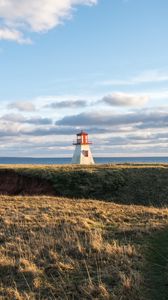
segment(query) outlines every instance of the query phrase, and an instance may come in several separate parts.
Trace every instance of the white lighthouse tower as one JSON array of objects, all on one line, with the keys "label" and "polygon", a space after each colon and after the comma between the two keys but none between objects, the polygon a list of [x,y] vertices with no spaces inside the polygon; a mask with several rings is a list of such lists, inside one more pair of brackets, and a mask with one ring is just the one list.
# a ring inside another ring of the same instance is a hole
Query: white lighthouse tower
[{"label": "white lighthouse tower", "polygon": [[88,135],[86,132],[82,131],[81,132],[77,134],[77,140],[72,144],[76,146],[75,149],[71,164],[83,164],[87,165],[94,164],[94,162],[90,148],[90,146],[88,145],[92,144],[88,139]]}]

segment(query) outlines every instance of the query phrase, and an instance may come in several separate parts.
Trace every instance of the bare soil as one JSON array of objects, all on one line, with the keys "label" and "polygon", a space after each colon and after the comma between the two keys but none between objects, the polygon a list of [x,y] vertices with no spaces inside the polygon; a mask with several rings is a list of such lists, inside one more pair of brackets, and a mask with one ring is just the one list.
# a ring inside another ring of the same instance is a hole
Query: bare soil
[{"label": "bare soil", "polygon": [[0,173],[0,194],[3,195],[51,195],[49,196],[55,195],[54,189],[52,186],[52,184],[43,179],[35,177],[26,176],[23,174],[19,174],[14,170],[10,169],[8,170],[1,170]]}]

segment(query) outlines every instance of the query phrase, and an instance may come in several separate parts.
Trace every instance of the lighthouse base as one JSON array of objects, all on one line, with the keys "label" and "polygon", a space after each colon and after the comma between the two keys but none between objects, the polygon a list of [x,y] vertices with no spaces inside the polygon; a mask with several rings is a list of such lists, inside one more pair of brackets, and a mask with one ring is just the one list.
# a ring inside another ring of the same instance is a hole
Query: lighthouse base
[{"label": "lighthouse base", "polygon": [[93,158],[92,155],[89,145],[76,145],[76,146],[73,157],[71,163],[74,164],[81,164],[88,165],[93,164],[95,163]]}]

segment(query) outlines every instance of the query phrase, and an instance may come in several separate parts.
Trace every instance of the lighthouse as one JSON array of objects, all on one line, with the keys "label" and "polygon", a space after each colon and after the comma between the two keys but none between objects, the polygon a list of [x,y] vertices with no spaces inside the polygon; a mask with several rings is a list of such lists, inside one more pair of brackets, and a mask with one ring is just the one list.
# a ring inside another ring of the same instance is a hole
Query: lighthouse
[{"label": "lighthouse", "polygon": [[75,148],[74,154],[72,160],[71,164],[83,164],[87,165],[94,164],[94,162],[90,148],[90,144],[92,144],[88,139],[88,135],[86,132],[82,131],[81,132],[77,134],[77,138],[75,142],[73,142],[73,145],[77,146]]}]

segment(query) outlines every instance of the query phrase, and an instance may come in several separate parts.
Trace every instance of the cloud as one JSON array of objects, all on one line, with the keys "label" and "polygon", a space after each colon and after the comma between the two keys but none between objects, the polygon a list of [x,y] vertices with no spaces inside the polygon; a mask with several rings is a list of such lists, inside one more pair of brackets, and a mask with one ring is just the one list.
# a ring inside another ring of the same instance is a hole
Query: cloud
[{"label": "cloud", "polygon": [[119,93],[115,93],[111,94],[110,96],[110,94],[102,98],[101,102],[105,103],[106,104],[113,106],[139,106],[143,105],[147,103],[149,99],[149,96],[135,95],[131,94]]},{"label": "cloud", "polygon": [[85,100],[72,100],[74,99],[58,101],[57,100],[48,104],[44,105],[44,108],[59,109],[69,108],[72,109],[78,108],[89,107],[97,105],[104,104],[112,106],[142,106],[148,102],[151,96],[147,95],[138,94],[120,93],[111,93],[113,94],[105,95],[102,99],[98,100],[95,100],[89,101],[89,99]]},{"label": "cloud", "polygon": [[147,83],[155,83],[168,82],[168,74],[166,73],[164,73],[159,70],[147,70],[135,76],[128,79],[115,79],[102,81],[101,84],[106,86],[113,85],[119,86],[130,85],[137,85]]},{"label": "cloud", "polygon": [[0,12],[1,28],[2,26],[0,37],[2,39],[12,40],[17,42],[22,43],[30,41],[23,37],[23,32],[27,31],[36,32],[45,32],[55,27],[61,23],[66,19],[69,19],[72,15],[73,10],[74,6],[81,5],[93,5],[97,3],[97,0],[34,0],[24,1],[12,0],[0,0]]},{"label": "cloud", "polygon": [[67,116],[53,124],[52,119],[39,116],[33,117],[26,117],[21,114],[7,114],[0,117],[0,135],[1,139],[0,150],[1,154],[13,156],[18,155],[17,149],[20,149],[19,154],[27,153],[26,155],[48,156],[52,153],[53,157],[56,153],[60,156],[63,153],[72,154],[73,149],[72,142],[76,135],[81,129],[85,129],[90,135],[91,140],[93,140],[93,154],[102,155],[106,153],[107,156],[112,154],[119,155],[137,155],[145,153],[150,154],[152,153],[165,154],[168,146],[168,111],[158,108],[149,108],[147,109],[140,109],[135,111],[123,112],[104,111],[98,112],[83,113],[75,115]]},{"label": "cloud", "polygon": [[13,123],[17,123],[24,124],[24,123],[38,125],[48,125],[53,123],[52,119],[48,118],[43,118],[45,117],[38,116],[27,118],[20,114],[8,114],[1,116],[0,119],[2,121]]},{"label": "cloud", "polygon": [[[51,126],[47,128],[41,127],[33,129],[29,129],[24,131],[24,134],[35,136],[39,136],[60,135],[71,135],[75,136],[75,135],[79,130],[80,132],[80,127],[76,128],[73,126]],[[90,134],[104,134],[108,132],[109,132],[109,130],[105,128],[97,127],[91,127],[89,131]]]},{"label": "cloud", "polygon": [[[24,125],[20,126],[21,125],[15,122],[13,123],[12,121],[5,124],[1,122],[5,119],[0,119],[0,135],[1,137],[14,136],[18,137],[21,136],[30,136],[35,137],[52,136],[71,135],[75,135],[76,131],[77,130],[73,127],[69,126],[56,126],[49,123],[45,122],[42,120],[38,122],[36,121],[31,120],[27,120],[24,122],[20,122]],[[36,126],[25,126],[26,123],[33,125],[38,125]],[[47,125],[45,126],[37,126],[39,125]],[[65,139],[62,143],[66,143]]]},{"label": "cloud", "polygon": [[96,112],[82,113],[74,115],[66,116],[55,123],[58,125],[65,126],[82,126],[85,128],[91,126],[106,126],[111,127],[121,125],[133,125],[137,127],[138,128],[146,128],[167,127],[168,125],[168,113],[167,111],[157,110],[158,109],[152,110],[139,110],[132,112],[120,113],[106,112],[108,111],[100,112]]},{"label": "cloud", "polygon": [[24,38],[22,33],[19,31],[14,29],[4,28],[0,28],[0,40],[16,41],[17,43],[22,44],[30,44],[32,43],[30,39],[28,38]]},{"label": "cloud", "polygon": [[[72,141],[76,139],[76,133],[82,129],[88,132],[93,143],[93,153],[98,156],[104,155],[108,156],[115,155],[143,155],[143,153],[165,154],[168,146],[168,111],[166,106],[155,107],[137,108],[130,109],[129,105],[140,105],[139,101],[141,98],[132,99],[126,97],[123,104],[123,97],[129,94],[122,94],[122,98],[114,97],[116,94],[104,97],[99,101],[99,97],[92,99],[80,100],[76,97],[50,98],[43,102],[41,99],[37,102],[38,108],[41,107],[41,116],[39,111],[37,116],[32,107],[20,108],[20,102],[13,102],[11,109],[16,109],[19,111],[9,111],[0,116],[0,131],[1,143],[0,148],[1,156],[8,153],[12,156],[18,155],[17,148],[20,149],[19,155],[41,155],[43,156],[67,154],[71,155],[73,151]],[[71,107],[83,105],[82,104],[90,108],[89,112],[85,111],[81,113],[74,109],[75,113],[71,113],[66,110],[56,114],[55,110],[43,111],[44,105],[60,107],[71,105]],[[113,105],[116,100],[117,110],[104,105],[103,111],[101,104],[106,102],[110,101],[109,105]],[[120,105],[128,105],[128,109],[120,109]],[[93,107],[93,103],[99,103],[99,105]],[[27,111],[21,113],[23,109]],[[30,100],[30,103],[35,103]],[[30,113],[26,113],[30,110]]]},{"label": "cloud", "polygon": [[62,109],[63,108],[79,108],[87,106],[87,101],[83,100],[67,100],[65,101],[53,102],[45,106],[46,107],[55,109],[54,108]]},{"label": "cloud", "polygon": [[55,126],[51,126],[47,128],[42,127],[31,129],[26,130],[22,131],[22,134],[24,134],[32,136],[40,136],[61,135],[73,135],[74,133],[74,128],[72,127],[67,127]]},{"label": "cloud", "polygon": [[6,114],[2,116],[1,115],[0,120],[8,122],[17,123],[24,123],[26,119],[23,115],[19,114]]},{"label": "cloud", "polygon": [[158,70],[147,70],[149,71],[145,71],[140,74],[132,79],[133,82],[138,83],[150,83],[150,82],[154,83],[168,81],[168,74],[165,74],[161,72]]},{"label": "cloud", "polygon": [[14,103],[10,103],[8,106],[9,109],[16,109],[20,111],[28,112],[32,112],[36,110],[36,108],[34,104],[30,102],[12,102]]},{"label": "cloud", "polygon": [[52,119],[48,118],[40,117],[30,117],[32,118],[27,118],[25,121],[25,123],[37,125],[51,125],[53,123]]}]

